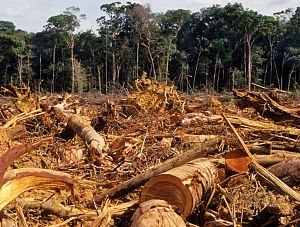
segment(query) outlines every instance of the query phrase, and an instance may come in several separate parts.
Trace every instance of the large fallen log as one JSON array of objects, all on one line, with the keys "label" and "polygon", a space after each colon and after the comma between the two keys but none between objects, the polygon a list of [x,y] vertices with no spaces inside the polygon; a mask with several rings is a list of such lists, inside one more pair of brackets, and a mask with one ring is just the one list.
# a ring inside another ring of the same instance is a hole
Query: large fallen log
[{"label": "large fallen log", "polygon": [[96,153],[100,155],[102,154],[102,149],[106,146],[105,139],[96,132],[92,126],[84,122],[84,121],[79,115],[75,114],[74,114],[69,117],[67,126],[82,138],[82,139],[87,145],[89,149],[90,150],[94,153]]},{"label": "large fallen log", "polygon": [[204,195],[211,187],[217,175],[217,170],[214,166],[209,160],[205,159],[196,159],[181,166],[170,170],[153,178],[149,181],[146,184],[143,188],[141,193],[140,202],[142,203],[145,201],[153,199],[161,199],[166,201],[172,205],[176,206],[181,214],[185,217],[188,217],[198,206],[202,200]]},{"label": "large fallen log", "polygon": [[89,206],[94,206],[94,202],[99,203],[106,197],[113,198],[120,196],[137,188],[145,183],[150,179],[155,176],[171,169],[182,165],[190,161],[198,158],[203,157],[210,153],[214,153],[218,151],[219,147],[220,138],[216,138],[205,142],[200,146],[186,152],[181,155],[168,160],[161,164],[143,173],[138,175],[131,179],[126,181],[115,187],[99,194],[95,196],[94,200],[95,201],[90,202]]},{"label": "large fallen log", "polygon": [[177,214],[174,210],[171,205],[166,202],[167,201],[154,199],[153,200],[149,200],[144,202],[140,204],[138,209],[135,212],[132,217],[131,222],[131,227],[184,227],[186,226],[185,222],[182,217]]}]

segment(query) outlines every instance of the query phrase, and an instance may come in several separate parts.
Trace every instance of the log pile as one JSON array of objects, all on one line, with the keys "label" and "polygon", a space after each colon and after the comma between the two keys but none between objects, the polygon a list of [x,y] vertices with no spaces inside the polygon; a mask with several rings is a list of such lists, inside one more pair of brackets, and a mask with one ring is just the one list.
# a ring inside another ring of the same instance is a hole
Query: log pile
[{"label": "log pile", "polygon": [[177,93],[175,86],[151,80],[144,75],[134,83],[129,95],[114,96],[95,94],[54,94],[41,97],[33,93],[26,86],[1,88],[3,94],[0,105],[0,226],[175,226],[299,226],[300,176],[300,146],[299,107],[297,101],[286,93],[267,90],[267,93],[236,90],[234,94],[212,95],[204,94],[189,96]]}]

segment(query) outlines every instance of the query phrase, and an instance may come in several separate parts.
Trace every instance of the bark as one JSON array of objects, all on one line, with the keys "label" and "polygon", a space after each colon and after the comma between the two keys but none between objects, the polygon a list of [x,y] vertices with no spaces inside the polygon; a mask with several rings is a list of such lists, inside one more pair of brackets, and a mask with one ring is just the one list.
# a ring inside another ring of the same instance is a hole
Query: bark
[{"label": "bark", "polygon": [[166,202],[167,201],[162,200],[154,199],[156,200],[151,200],[141,203],[138,208],[133,215],[131,221],[131,227],[184,227],[186,226],[185,222],[182,217],[179,216],[174,210],[171,205]]},{"label": "bark", "polygon": [[293,186],[298,185],[300,181],[300,158],[298,157],[299,158],[295,158],[287,160],[286,160],[270,167],[268,170],[281,179],[287,184]]},{"label": "bark", "polygon": [[45,139],[33,144],[21,144],[14,147],[5,152],[0,158],[0,186],[3,184],[4,180],[4,175],[9,166],[13,163],[13,161],[22,155],[29,152],[34,149],[38,148],[40,146],[45,142],[49,141],[49,139]]},{"label": "bark", "polygon": [[200,204],[204,195],[211,187],[215,179],[217,174],[217,170],[211,162],[206,159],[196,159],[181,166],[170,170],[164,173],[153,178],[149,181],[146,184],[143,188],[141,194],[140,202],[142,203],[148,200],[157,199],[162,199],[175,206],[184,217],[188,217]]},{"label": "bark", "polygon": [[[206,156],[209,153],[213,153],[218,150],[218,146],[220,139],[216,138],[209,141],[204,142],[202,145],[197,148],[188,151],[179,156],[173,158],[145,172],[140,174],[129,180],[128,180],[113,188],[103,192],[95,196],[94,201],[100,203],[105,197],[114,198],[123,195],[139,187],[145,183],[150,179],[155,176],[171,169],[182,165],[194,159]],[[88,205],[93,206],[93,201]]]}]

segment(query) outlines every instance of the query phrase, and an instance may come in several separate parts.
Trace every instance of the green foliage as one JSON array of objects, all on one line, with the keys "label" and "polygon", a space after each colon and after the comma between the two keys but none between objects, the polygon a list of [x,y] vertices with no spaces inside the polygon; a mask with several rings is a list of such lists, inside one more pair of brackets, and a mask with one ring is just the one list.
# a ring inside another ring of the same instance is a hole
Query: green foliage
[{"label": "green foliage", "polygon": [[[11,79],[15,81],[23,79],[41,85],[45,90],[60,91],[64,90],[69,91],[74,89],[80,92],[90,89],[95,90],[108,91],[110,84],[116,86],[123,85],[138,78],[142,71],[147,71],[149,77],[153,77],[158,80],[172,81],[183,91],[189,91],[191,87],[195,89],[209,86],[215,90],[230,89],[234,86],[244,86],[251,81],[267,86],[292,89],[300,84],[300,6],[296,10],[284,9],[273,16],[264,16],[255,11],[244,8],[242,4],[214,5],[192,13],[184,9],[170,10],[158,13],[152,12],[150,6],[127,2],[112,2],[100,6],[101,16],[97,20],[99,26],[96,34],[92,31],[77,32],[81,22],[85,17],[77,7],[70,7],[58,15],[51,16],[47,21],[43,31],[29,34],[20,30],[16,30],[15,25],[9,21],[0,21],[0,67],[1,83],[5,83]],[[76,69],[76,64],[81,66]]]}]

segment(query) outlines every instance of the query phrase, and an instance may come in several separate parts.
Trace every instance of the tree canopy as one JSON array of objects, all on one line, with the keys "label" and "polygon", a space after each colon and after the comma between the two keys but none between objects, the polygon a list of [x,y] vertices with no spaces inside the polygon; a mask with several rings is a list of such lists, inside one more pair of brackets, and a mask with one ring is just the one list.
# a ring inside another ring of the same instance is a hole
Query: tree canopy
[{"label": "tree canopy", "polygon": [[3,87],[9,82],[16,84],[26,82],[34,89],[53,92],[68,91],[76,92],[91,91],[108,92],[113,88],[124,86],[139,77],[143,70],[147,72],[149,77],[164,81],[171,81],[183,91],[189,91],[204,88],[217,91],[230,90],[237,86],[251,88],[252,83],[289,90],[299,89],[300,77],[300,6],[296,9],[283,9],[279,12],[274,12],[274,16],[267,16],[250,9],[245,9],[242,4],[213,5],[195,12],[183,9],[171,10],[158,13],[152,12],[150,6],[128,2],[124,4],[120,2],[99,5],[99,15],[103,14],[97,20],[98,26],[97,31],[80,31],[81,21],[85,19],[86,15],[80,13],[80,8],[72,6],[59,14],[49,17],[42,31],[35,33],[17,30],[13,22],[0,20],[0,82]]}]

